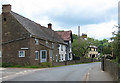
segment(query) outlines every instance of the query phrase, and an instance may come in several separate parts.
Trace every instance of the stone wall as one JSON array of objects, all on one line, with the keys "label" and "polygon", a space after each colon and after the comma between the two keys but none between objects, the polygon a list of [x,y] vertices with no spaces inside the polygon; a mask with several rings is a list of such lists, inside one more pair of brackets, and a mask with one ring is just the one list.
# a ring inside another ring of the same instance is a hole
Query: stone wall
[{"label": "stone wall", "polygon": [[[93,62],[95,61],[90,58],[82,58],[79,60],[75,60],[69,61],[57,62],[53,63],[53,66],[60,66],[73,64],[85,63],[89,62]],[[96,61],[97,61],[97,60],[96,59]]]},{"label": "stone wall", "polygon": [[104,71],[108,72],[108,74],[109,72],[112,77],[114,81],[119,81],[119,83],[120,83],[120,66],[118,65],[119,64],[111,61],[112,60],[104,59]]}]

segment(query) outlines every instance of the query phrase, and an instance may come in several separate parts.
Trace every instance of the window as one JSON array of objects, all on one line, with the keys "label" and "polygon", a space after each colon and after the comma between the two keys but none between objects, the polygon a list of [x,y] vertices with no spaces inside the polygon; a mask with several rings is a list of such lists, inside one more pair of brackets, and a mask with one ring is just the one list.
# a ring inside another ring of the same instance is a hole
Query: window
[{"label": "window", "polygon": [[62,55],[62,61],[63,59],[63,53]]},{"label": "window", "polygon": [[97,52],[97,47],[96,50]]},{"label": "window", "polygon": [[37,51],[35,51],[35,60],[38,60],[39,58],[39,52]]},{"label": "window", "polygon": [[52,48],[54,48],[54,43],[52,43]]},{"label": "window", "polygon": [[44,51],[42,51],[42,59],[45,59],[46,57],[46,52]]},{"label": "window", "polygon": [[91,47],[90,50],[91,52]]},{"label": "window", "polygon": [[67,50],[67,45],[66,47],[66,52]]},{"label": "window", "polygon": [[48,46],[48,41],[46,41],[46,46]]},{"label": "window", "polygon": [[60,56],[62,55],[59,55],[59,59],[60,61],[62,57]]},{"label": "window", "polygon": [[71,58],[71,54],[69,52],[69,60]]},{"label": "window", "polygon": [[56,55],[56,62],[58,62],[58,55]]},{"label": "window", "polygon": [[63,45],[61,45],[61,51],[63,51]]},{"label": "window", "polygon": [[53,55],[52,50],[49,51],[50,54],[50,58],[52,58],[52,53]]},{"label": "window", "polygon": [[58,43],[57,48],[59,50],[60,45]]},{"label": "window", "polygon": [[19,51],[19,57],[25,57],[25,51]]},{"label": "window", "polygon": [[38,45],[39,44],[39,40],[37,39],[35,39],[35,44]]},{"label": "window", "polygon": [[41,50],[40,53],[40,61],[43,62],[47,62],[47,51],[45,50]]}]

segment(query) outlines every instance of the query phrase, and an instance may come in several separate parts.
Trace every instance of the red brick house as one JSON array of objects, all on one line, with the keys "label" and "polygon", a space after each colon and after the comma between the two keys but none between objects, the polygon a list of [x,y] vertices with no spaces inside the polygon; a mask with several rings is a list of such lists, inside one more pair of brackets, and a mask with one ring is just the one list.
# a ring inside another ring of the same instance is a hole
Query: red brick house
[{"label": "red brick house", "polygon": [[[66,51],[65,60],[73,60],[72,51],[72,46],[73,40],[72,35],[72,31],[71,30],[69,31],[56,31],[61,37],[67,45],[66,47]],[[60,49],[61,49],[61,48],[60,47]]]},{"label": "red brick house", "polygon": [[65,43],[59,35],[53,30],[52,29],[52,24],[48,24],[48,27],[41,26],[41,25],[30,20],[29,19],[22,16],[12,11],[11,10],[11,5],[7,4],[8,5],[3,5],[2,10],[2,59],[3,63],[8,63],[16,65],[38,65],[43,62],[55,62],[59,60],[59,48],[58,50],[59,44],[67,45]]}]

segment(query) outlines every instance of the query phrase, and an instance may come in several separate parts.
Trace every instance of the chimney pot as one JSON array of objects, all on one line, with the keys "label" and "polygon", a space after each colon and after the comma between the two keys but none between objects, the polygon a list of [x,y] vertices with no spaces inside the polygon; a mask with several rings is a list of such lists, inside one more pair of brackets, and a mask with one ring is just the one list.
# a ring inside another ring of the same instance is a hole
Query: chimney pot
[{"label": "chimney pot", "polygon": [[2,6],[2,12],[7,13],[5,12],[10,12],[11,10],[11,5],[9,4],[5,4],[3,5]]},{"label": "chimney pot", "polygon": [[48,25],[49,30],[50,29],[52,29],[52,24],[50,22]]}]

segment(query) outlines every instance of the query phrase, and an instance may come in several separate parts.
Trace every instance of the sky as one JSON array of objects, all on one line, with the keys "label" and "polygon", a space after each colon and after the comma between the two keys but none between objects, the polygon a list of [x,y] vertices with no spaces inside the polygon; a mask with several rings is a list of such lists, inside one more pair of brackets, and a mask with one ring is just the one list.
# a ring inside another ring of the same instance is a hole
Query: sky
[{"label": "sky", "polygon": [[113,26],[118,25],[118,4],[119,0],[0,0],[0,14],[2,11],[2,4],[11,4],[12,6],[12,11],[13,11],[36,22],[42,25],[47,27],[47,26],[48,23],[52,23],[52,29],[55,30],[64,30],[66,31],[71,29],[73,34],[78,34],[78,26],[80,26],[80,34],[85,33],[90,37],[101,40],[105,38],[108,39],[113,36],[112,33],[113,32],[117,30],[118,29]]}]

